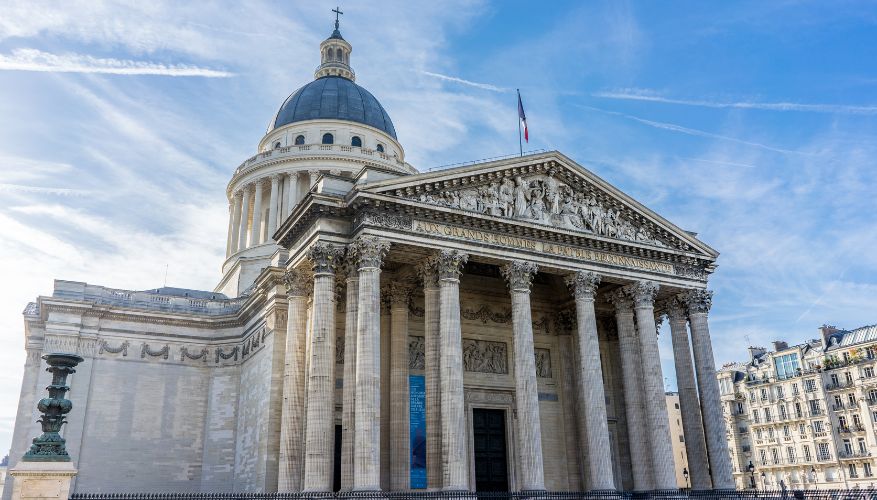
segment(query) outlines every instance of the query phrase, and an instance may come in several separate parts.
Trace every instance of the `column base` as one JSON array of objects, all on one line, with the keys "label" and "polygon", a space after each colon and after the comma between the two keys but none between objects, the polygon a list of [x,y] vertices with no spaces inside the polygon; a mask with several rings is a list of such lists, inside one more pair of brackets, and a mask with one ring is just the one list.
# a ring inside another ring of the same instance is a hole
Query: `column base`
[{"label": "column base", "polygon": [[16,500],[38,498],[47,500],[52,499],[67,500],[70,494],[72,479],[78,472],[72,462],[32,462],[20,461],[8,474],[14,478],[13,485],[12,500]]}]

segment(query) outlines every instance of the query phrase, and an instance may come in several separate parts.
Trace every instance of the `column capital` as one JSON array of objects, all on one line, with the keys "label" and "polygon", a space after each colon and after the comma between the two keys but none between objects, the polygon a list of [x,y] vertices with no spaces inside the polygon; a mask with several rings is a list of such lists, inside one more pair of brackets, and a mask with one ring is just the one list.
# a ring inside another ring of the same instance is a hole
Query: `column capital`
[{"label": "column capital", "polygon": [[306,271],[298,269],[292,269],[285,272],[282,277],[283,282],[286,287],[288,296],[306,296],[310,294],[313,283],[312,277],[310,273]]},{"label": "column capital", "polygon": [[468,260],[468,254],[463,253],[456,250],[442,250],[436,257],[436,264],[439,280],[458,280],[462,272],[462,267]]},{"label": "column capital", "polygon": [[319,170],[308,170],[308,173],[311,178],[312,181],[321,175],[322,175],[322,172]]},{"label": "column capital", "polygon": [[358,272],[358,252],[356,247],[352,244],[347,244],[346,249],[343,267],[346,282],[354,281],[359,279]]},{"label": "column capital", "polygon": [[615,307],[616,313],[632,313],[633,305],[633,300],[629,294],[627,287],[622,287],[624,288],[617,289],[609,295],[608,299],[611,304]]},{"label": "column capital", "polygon": [[711,308],[712,303],[713,291],[704,289],[693,289],[684,295],[684,301],[687,306],[689,314],[700,313],[708,313]]},{"label": "column capital", "polygon": [[238,188],[232,193],[232,197],[234,201],[235,202],[239,201],[243,196],[243,188]]},{"label": "column capital", "polygon": [[633,299],[636,307],[653,307],[655,298],[659,289],[659,285],[651,281],[639,281],[633,284],[625,286],[625,288]]},{"label": "column capital", "polygon": [[245,194],[250,194],[250,192],[254,189],[256,185],[256,181],[249,181],[241,186],[241,191]]},{"label": "column capital", "polygon": [[424,288],[438,288],[439,284],[438,285],[437,259],[433,256],[429,256],[416,266],[416,270],[417,274],[422,282]]},{"label": "column capital", "polygon": [[567,276],[564,281],[576,299],[589,299],[593,300],[597,289],[601,281],[601,277],[596,273],[584,271],[579,271],[574,274]]},{"label": "column capital", "polygon": [[295,171],[293,172],[287,172],[286,174],[290,179],[294,179],[297,180],[300,176],[302,173],[303,172]]},{"label": "column capital", "polygon": [[261,187],[268,182],[268,178],[266,177],[263,177],[256,179],[253,181],[253,185],[257,187]]},{"label": "column capital", "polygon": [[659,302],[658,306],[669,319],[671,321],[687,320],[687,307],[683,300],[683,298],[679,296],[673,296]]},{"label": "column capital", "polygon": [[349,246],[353,251],[359,269],[370,268],[375,268],[379,269],[382,266],[383,260],[390,248],[390,243],[384,240],[371,236],[363,236],[354,241]]},{"label": "column capital", "polygon": [[411,284],[401,280],[394,280],[381,291],[382,297],[386,297],[387,301],[390,305],[391,308],[396,307],[403,307],[407,309],[413,293],[413,287]]},{"label": "column capital", "polygon": [[270,179],[272,183],[279,183],[282,178],[282,174],[280,173],[274,173],[269,176]]},{"label": "column capital", "polygon": [[532,280],[538,270],[538,266],[534,263],[528,261],[514,260],[500,267],[501,273],[506,280],[509,287],[510,291],[529,292],[532,284]]},{"label": "column capital", "polygon": [[344,248],[333,244],[322,242],[317,242],[307,251],[307,258],[311,261],[314,274],[334,274],[344,255]]}]

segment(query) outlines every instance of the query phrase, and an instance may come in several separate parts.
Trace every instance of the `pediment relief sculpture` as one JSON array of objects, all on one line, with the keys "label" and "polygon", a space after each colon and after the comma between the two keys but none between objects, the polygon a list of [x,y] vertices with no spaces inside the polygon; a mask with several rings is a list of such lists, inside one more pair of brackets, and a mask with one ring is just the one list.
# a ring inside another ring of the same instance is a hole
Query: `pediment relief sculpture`
[{"label": "pediment relief sculpture", "polygon": [[506,177],[487,183],[456,189],[437,191],[429,191],[412,194],[405,193],[404,197],[424,203],[535,223],[665,248],[672,246],[657,236],[646,221],[632,221],[624,209],[608,204],[594,193],[575,188],[562,180],[552,170],[547,173]]}]

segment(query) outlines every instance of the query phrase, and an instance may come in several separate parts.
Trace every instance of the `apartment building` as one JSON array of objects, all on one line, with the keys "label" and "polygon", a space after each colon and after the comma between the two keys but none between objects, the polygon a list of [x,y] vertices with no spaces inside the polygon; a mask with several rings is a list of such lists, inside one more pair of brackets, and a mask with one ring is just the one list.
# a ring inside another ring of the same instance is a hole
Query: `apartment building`
[{"label": "apartment building", "polygon": [[877,446],[877,324],[847,331],[830,326],[822,326],[818,338],[794,346],[782,341],[774,342],[772,351],[759,347],[750,347],[748,362],[726,364],[717,372],[735,482],[738,488],[778,489],[784,486],[799,489],[877,487],[874,468]]},{"label": "apartment building", "polygon": [[680,400],[678,392],[666,392],[665,395],[668,413],[676,480],[676,484],[678,488],[690,488],[691,485],[689,476],[688,465],[688,460],[686,451],[680,404]]}]

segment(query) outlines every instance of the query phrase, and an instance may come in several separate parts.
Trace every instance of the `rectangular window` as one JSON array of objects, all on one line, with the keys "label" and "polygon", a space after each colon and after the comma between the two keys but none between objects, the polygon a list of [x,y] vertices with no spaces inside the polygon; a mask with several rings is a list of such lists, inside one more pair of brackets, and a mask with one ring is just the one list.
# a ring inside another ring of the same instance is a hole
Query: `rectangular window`
[{"label": "rectangular window", "polygon": [[877,402],[877,389],[870,389],[868,392],[868,398],[870,402]]},{"label": "rectangular window", "polygon": [[865,367],[864,370],[864,375],[866,378],[870,378],[874,377],[874,371],[873,367]]},{"label": "rectangular window", "polygon": [[770,409],[770,408],[765,407],[763,410],[765,421],[766,422],[770,422],[772,421]]},{"label": "rectangular window", "polygon": [[760,457],[762,465],[767,465],[767,458],[765,450],[761,449],[763,450],[759,450],[760,452]]},{"label": "rectangular window", "polygon": [[768,399],[767,389],[763,388],[760,390],[762,402]]},{"label": "rectangular window", "polygon": [[814,428],[814,432],[816,432],[820,433],[824,431],[823,421],[815,421],[813,424]]},{"label": "rectangular window", "polygon": [[855,408],[857,405],[856,397],[854,393],[847,394],[848,398],[848,402],[851,408]]},{"label": "rectangular window", "polygon": [[756,429],[756,438],[760,440],[763,436],[761,427],[760,429]]},{"label": "rectangular window", "polygon": [[845,362],[849,362],[850,358],[850,356],[849,352],[845,352],[841,354]]},{"label": "rectangular window", "polygon": [[848,464],[849,477],[852,478],[857,478],[858,476],[857,471],[856,464],[850,463],[852,464]]},{"label": "rectangular window", "polygon": [[877,411],[873,411],[872,414],[872,419],[876,424],[877,422]]},{"label": "rectangular window", "polygon": [[804,415],[802,415],[802,411],[800,403],[796,402],[795,403],[795,409],[796,417],[800,418]]},{"label": "rectangular window", "polygon": [[843,401],[841,397],[841,396],[836,394],[835,396],[834,394],[834,402],[835,408],[842,408],[843,406]]},{"label": "rectangular window", "polygon": [[805,424],[799,424],[799,433],[802,437],[803,438],[806,434],[806,429]]},{"label": "rectangular window", "polygon": [[772,451],[772,456],[774,465],[775,464],[779,464],[780,462],[779,454],[778,449],[774,448],[770,451]]},{"label": "rectangular window", "polygon": [[791,437],[790,427],[788,425],[784,425],[783,427],[783,431],[784,437]]},{"label": "rectangular window", "polygon": [[792,386],[792,394],[794,395],[798,395],[799,393],[799,387],[797,383],[793,383]]},{"label": "rectangular window", "polygon": [[776,370],[777,379],[781,380],[795,376],[798,373],[799,367],[798,357],[796,353],[792,353],[774,357],[774,361]]},{"label": "rectangular window", "polygon": [[775,434],[774,433],[774,429],[775,428],[771,427],[769,428],[768,429],[768,436],[769,438],[773,438]]},{"label": "rectangular window", "polygon": [[[756,409],[753,412],[753,422],[756,423],[760,423],[759,416],[759,414]],[[876,419],[875,421],[877,421]]]},{"label": "rectangular window", "polygon": [[680,434],[679,437],[679,442],[684,442],[684,439],[683,435]]},{"label": "rectangular window", "polygon": [[859,428],[863,427],[862,426],[861,418],[859,414],[853,414],[853,423],[854,427]]},{"label": "rectangular window", "polygon": [[829,447],[828,443],[823,442],[817,444],[818,454],[818,458],[821,460],[827,460],[831,458]]},{"label": "rectangular window", "polygon": [[794,463],[795,461],[795,451],[794,447],[789,446],[791,447],[787,447],[787,454],[789,462],[790,463]]},{"label": "rectangular window", "polygon": [[776,389],[777,397],[780,399],[784,398],[784,390],[782,386],[777,386]]},{"label": "rectangular window", "polygon": [[744,407],[743,403],[738,401],[736,404],[737,406],[737,413],[741,415],[744,414]]},{"label": "rectangular window", "polygon": [[838,419],[839,427],[843,428],[847,428],[848,427],[847,420],[845,416],[839,416]]},{"label": "rectangular window", "polygon": [[812,392],[816,390],[816,383],[815,379],[809,379],[804,381],[804,385],[806,393],[807,392]]},{"label": "rectangular window", "polygon": [[804,457],[805,461],[809,462],[813,459],[812,458],[810,450],[809,445],[804,445],[803,447]]},{"label": "rectangular window", "polygon": [[830,375],[831,384],[836,386],[837,385],[839,384],[839,378],[837,374],[835,373],[834,373]]},{"label": "rectangular window", "polygon": [[848,455],[852,454],[853,450],[852,445],[849,439],[844,439],[843,442],[843,448],[846,454]]},{"label": "rectangular window", "polygon": [[780,404],[779,410],[780,408],[780,417],[783,419],[787,418],[787,409],[785,404],[781,405]]},{"label": "rectangular window", "polygon": [[871,464],[867,462],[863,463],[863,475],[866,477],[872,477],[873,475]]},{"label": "rectangular window", "polygon": [[865,453],[867,452],[866,442],[864,438],[859,438],[858,441],[858,451],[864,454]]},{"label": "rectangular window", "polygon": [[845,379],[848,384],[852,384],[853,382],[853,378],[851,372],[845,372]]},{"label": "rectangular window", "polygon": [[869,359],[874,359],[875,357],[875,348],[873,347],[867,347],[866,350],[866,357]]}]

